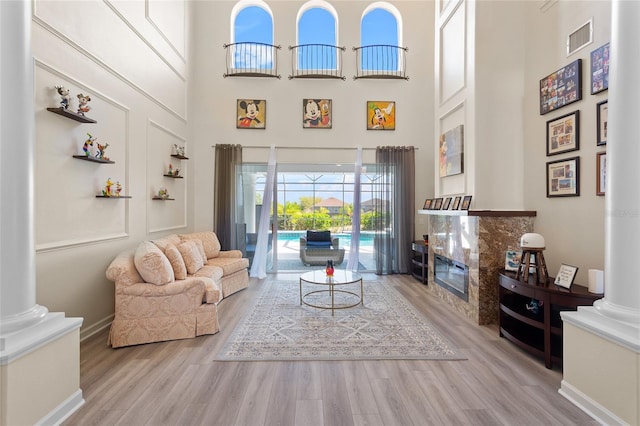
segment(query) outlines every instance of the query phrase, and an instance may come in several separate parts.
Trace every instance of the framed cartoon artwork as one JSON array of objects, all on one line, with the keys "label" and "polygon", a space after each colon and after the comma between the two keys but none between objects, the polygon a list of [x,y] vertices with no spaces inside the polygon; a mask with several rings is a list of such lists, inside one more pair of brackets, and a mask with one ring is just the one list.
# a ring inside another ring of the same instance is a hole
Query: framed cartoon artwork
[{"label": "framed cartoon artwork", "polygon": [[591,94],[595,94],[608,89],[609,79],[609,43],[608,43],[591,52],[590,56],[591,62]]},{"label": "framed cartoon artwork", "polygon": [[330,129],[332,126],[332,101],[329,99],[303,99],[303,128],[321,128]]},{"label": "framed cartoon artwork", "polygon": [[440,135],[439,146],[439,176],[444,177],[463,173],[464,169],[463,153],[464,139],[463,125],[460,125]]},{"label": "framed cartoon artwork", "polygon": [[367,101],[367,130],[395,130],[395,122],[396,118],[395,103],[394,101]]},{"label": "framed cartoon artwork", "polygon": [[608,100],[597,103],[597,137],[596,141],[598,146],[607,144],[608,110]]},{"label": "framed cartoon artwork", "polygon": [[596,154],[596,195],[601,196],[605,196],[606,182],[606,152],[600,152]]},{"label": "framed cartoon artwork", "polygon": [[266,129],[266,100],[237,99],[236,118],[236,128],[243,129]]},{"label": "framed cartoon artwork", "polygon": [[581,82],[581,59],[578,59],[573,62],[563,67],[544,78],[540,80],[540,116],[557,109],[578,101],[582,99]]},{"label": "framed cartoon artwork", "polygon": [[579,148],[579,109],[570,113],[554,119],[547,121],[547,127],[546,131],[547,137],[547,156],[578,150]]},{"label": "framed cartoon artwork", "polygon": [[547,162],[547,197],[580,196],[579,185],[579,157],[574,157],[551,162]]}]

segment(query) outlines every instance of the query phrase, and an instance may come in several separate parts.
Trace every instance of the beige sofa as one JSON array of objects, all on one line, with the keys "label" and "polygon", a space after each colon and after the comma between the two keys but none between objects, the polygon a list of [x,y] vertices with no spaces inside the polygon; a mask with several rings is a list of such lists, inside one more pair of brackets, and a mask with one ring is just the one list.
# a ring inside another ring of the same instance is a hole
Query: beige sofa
[{"label": "beige sofa", "polygon": [[119,254],[111,263],[106,272],[106,277],[115,283],[115,314],[109,336],[109,343],[114,347],[194,337],[218,332],[217,304],[224,298],[248,286],[248,261],[239,250],[221,251],[217,236],[212,231],[179,235],[175,234],[152,241],[143,241],[136,249]]}]

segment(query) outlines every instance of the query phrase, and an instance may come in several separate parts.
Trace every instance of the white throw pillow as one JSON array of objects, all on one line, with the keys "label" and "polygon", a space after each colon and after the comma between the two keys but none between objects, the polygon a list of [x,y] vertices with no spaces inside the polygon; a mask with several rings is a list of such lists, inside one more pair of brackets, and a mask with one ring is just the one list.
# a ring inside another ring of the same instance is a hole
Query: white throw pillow
[{"label": "white throw pillow", "polygon": [[177,248],[180,252],[182,256],[188,272],[190,275],[195,273],[204,266],[202,255],[197,247],[196,243],[192,240],[188,240],[178,245]]},{"label": "white throw pillow", "polygon": [[157,285],[164,285],[174,281],[175,277],[173,269],[168,259],[162,251],[156,245],[149,241],[144,241],[139,244],[136,250],[134,257],[134,263],[138,272],[145,282]]},{"label": "white throw pillow", "polygon": [[187,278],[187,269],[184,261],[182,256],[180,252],[174,244],[168,244],[165,248],[165,254],[170,262],[175,275],[175,280],[181,280]]}]

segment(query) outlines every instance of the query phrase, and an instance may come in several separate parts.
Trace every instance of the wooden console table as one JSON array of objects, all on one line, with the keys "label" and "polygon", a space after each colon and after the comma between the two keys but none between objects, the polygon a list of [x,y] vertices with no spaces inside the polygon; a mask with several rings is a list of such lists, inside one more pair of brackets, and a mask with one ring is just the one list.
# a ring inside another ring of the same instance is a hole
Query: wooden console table
[{"label": "wooden console table", "polygon": [[[502,270],[499,274],[499,328],[500,336],[506,338],[523,349],[538,356],[543,357],[547,368],[552,368],[553,363],[562,364],[562,322],[560,316],[560,311],[576,310],[578,306],[587,305],[592,305],[595,300],[600,299],[603,295],[589,293],[586,287],[573,284],[570,290],[555,286],[553,277],[549,277],[544,284],[536,283],[536,276],[532,274],[527,282],[515,279],[515,273]],[[537,313],[530,311],[526,306],[531,303],[532,299],[542,303]]]}]

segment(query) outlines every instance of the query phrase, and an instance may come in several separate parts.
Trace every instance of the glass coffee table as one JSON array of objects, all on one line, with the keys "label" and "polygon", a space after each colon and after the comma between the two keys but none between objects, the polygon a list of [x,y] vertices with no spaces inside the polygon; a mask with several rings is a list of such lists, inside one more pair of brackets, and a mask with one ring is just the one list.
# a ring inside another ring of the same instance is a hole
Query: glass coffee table
[{"label": "glass coffee table", "polygon": [[[336,269],[333,276],[327,276],[324,270],[317,270],[304,273],[300,276],[300,303],[309,306],[321,309],[330,309],[333,316],[336,309],[344,309],[353,307],[359,304],[363,306],[363,282],[362,277],[359,273],[352,271],[338,270]],[[359,283],[360,290],[359,294],[351,290],[335,287]],[[303,292],[303,283],[324,287],[318,290],[312,290]],[[335,298],[336,293],[347,296],[347,301],[341,301],[337,304]],[[317,300],[310,301],[310,299],[321,299]],[[325,301],[323,294],[327,296]]]}]

